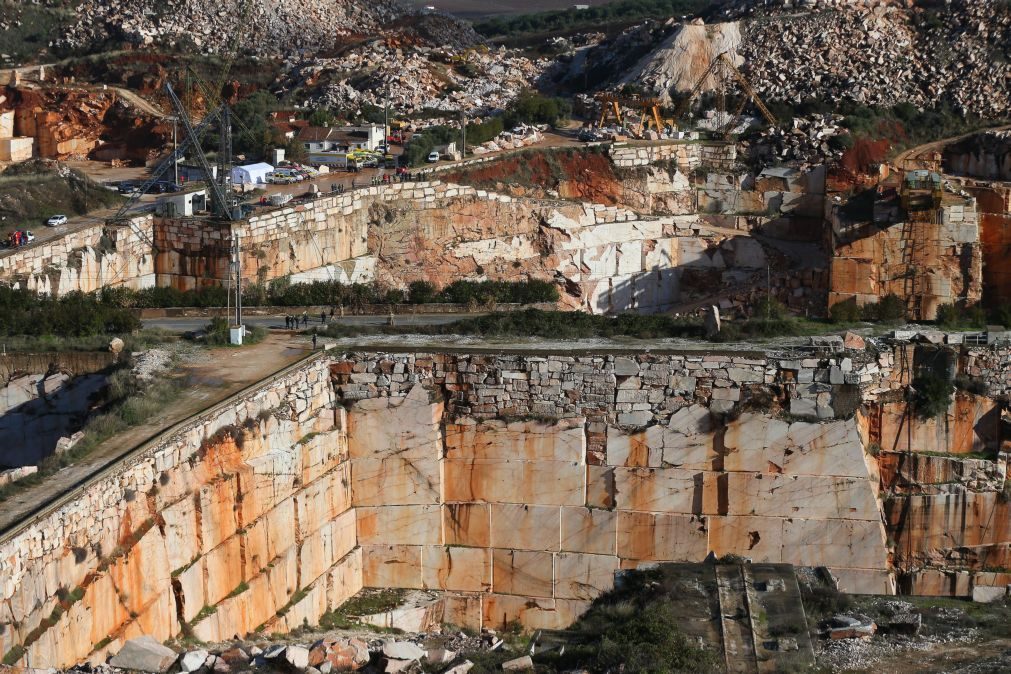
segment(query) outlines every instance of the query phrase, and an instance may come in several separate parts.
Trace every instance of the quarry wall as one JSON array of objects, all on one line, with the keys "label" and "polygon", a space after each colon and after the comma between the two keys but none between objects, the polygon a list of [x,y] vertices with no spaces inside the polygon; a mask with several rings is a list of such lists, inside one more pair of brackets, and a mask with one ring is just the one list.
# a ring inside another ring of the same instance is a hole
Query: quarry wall
[{"label": "quarry wall", "polygon": [[983,246],[981,242],[979,217],[974,199],[948,199],[936,212],[932,222],[906,222],[896,203],[889,209],[876,204],[865,213],[855,214],[850,207],[826,201],[827,217],[832,230],[834,252],[831,261],[829,307],[846,300],[855,300],[858,306],[879,301],[884,296],[893,294],[906,301],[909,318],[917,320],[934,320],[940,305],[962,302],[972,305],[981,299],[983,292]]},{"label": "quarry wall", "polygon": [[150,215],[131,218],[132,225],[111,226],[100,224],[89,226],[0,257],[0,278],[36,291],[60,295],[74,291],[91,292],[107,286],[123,286],[133,288],[151,287],[156,283],[155,259],[150,244],[154,235],[154,220]]},{"label": "quarry wall", "polygon": [[[527,627],[564,627],[614,582],[614,572],[660,561],[700,561],[709,553],[829,568],[844,591],[890,593],[898,587],[933,594],[965,594],[982,585],[1011,582],[995,569],[1011,545],[1001,487],[1008,471],[999,411],[990,398],[960,392],[944,417],[925,423],[902,410],[906,385],[925,345],[906,343],[859,352],[826,342],[792,353],[519,354],[413,353],[319,353],[177,427],[0,539],[0,642],[7,661],[34,667],[64,666],[86,659],[97,661],[137,634],[216,641],[258,630],[282,633],[317,620],[363,587],[423,588],[447,592],[435,619],[473,627],[519,621]],[[963,348],[957,366],[997,391],[1007,389],[1011,348]]]}]

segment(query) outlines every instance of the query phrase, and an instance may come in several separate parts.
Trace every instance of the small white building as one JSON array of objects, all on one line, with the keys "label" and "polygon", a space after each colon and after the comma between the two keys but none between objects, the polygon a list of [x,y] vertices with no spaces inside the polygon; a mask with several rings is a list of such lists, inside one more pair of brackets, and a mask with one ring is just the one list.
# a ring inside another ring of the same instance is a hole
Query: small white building
[{"label": "small white building", "polygon": [[325,127],[305,127],[299,132],[298,139],[306,151],[311,153],[322,152],[348,152],[356,150],[366,150],[373,151],[385,141],[384,126],[372,124],[363,126]]},{"label": "small white building", "polygon": [[156,205],[156,213],[163,217],[190,217],[200,212],[207,210],[208,204],[206,188],[192,191],[166,195],[159,198]]},{"label": "small white building", "polygon": [[275,167],[263,162],[240,166],[234,166],[231,171],[231,181],[233,185],[255,185],[267,183],[267,174],[272,173]]}]

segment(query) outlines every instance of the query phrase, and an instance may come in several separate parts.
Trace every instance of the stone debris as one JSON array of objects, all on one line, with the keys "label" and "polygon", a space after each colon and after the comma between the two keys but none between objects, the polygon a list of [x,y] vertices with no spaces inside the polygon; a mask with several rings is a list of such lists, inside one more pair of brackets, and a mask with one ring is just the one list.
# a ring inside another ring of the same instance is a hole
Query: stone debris
[{"label": "stone debris", "polygon": [[828,622],[825,637],[834,640],[873,637],[877,630],[877,625],[869,618],[865,616],[856,617],[844,615],[838,615],[831,618]]},{"label": "stone debris", "polygon": [[207,662],[209,654],[207,650],[199,649],[198,650],[186,652],[179,659],[180,668],[185,672],[194,672],[200,669]]},{"label": "stone debris", "polygon": [[137,379],[142,382],[148,382],[153,380],[161,373],[169,369],[172,364],[172,354],[168,351],[164,349],[157,349],[153,348],[140,352],[134,352],[132,372]]},{"label": "stone debris", "polygon": [[502,664],[502,669],[505,671],[528,671],[533,670],[533,663],[532,659],[528,654],[519,658],[507,661]]},{"label": "stone debris", "polygon": [[741,142],[742,150],[754,159],[767,163],[786,162],[815,164],[836,161],[842,158],[844,152],[843,146],[832,142],[833,138],[847,134],[847,129],[841,124],[844,118],[840,115],[826,114],[793,118],[787,126],[781,125],[766,128],[757,134]]},{"label": "stone debris", "polygon": [[1008,78],[1011,68],[1006,62],[986,56],[1006,46],[1011,28],[1011,12],[1006,4],[997,0],[963,0],[948,2],[930,12],[908,10],[909,3],[890,0],[883,2],[832,0],[793,2],[786,0],[750,0],[735,3],[723,13],[727,19],[763,13],[771,18],[743,22],[741,53],[746,63],[744,70],[760,94],[774,100],[800,101],[814,97],[832,102],[847,99],[866,105],[892,106],[906,101],[921,109],[946,101],[960,114],[971,113],[986,117],[1000,117],[1007,108],[1011,94]]},{"label": "stone debris", "polygon": [[121,669],[158,673],[167,672],[173,665],[177,658],[176,653],[150,636],[142,636],[127,641],[122,648],[110,661],[111,666]]},{"label": "stone debris", "polygon": [[392,641],[384,643],[382,650],[386,658],[411,661],[419,660],[425,656],[425,650],[412,642],[402,641]]},{"label": "stone debris", "polygon": [[[87,0],[78,5],[77,22],[62,27],[60,34],[52,36],[58,47],[80,49],[104,43],[112,35],[137,47],[159,46],[185,48],[204,53],[221,52],[231,47],[236,30],[241,30],[243,37],[239,46],[243,51],[267,55],[287,54],[300,49],[331,49],[351,36],[376,33],[391,22],[411,12],[411,7],[399,0],[343,0],[339,2],[318,3],[311,0],[282,0],[270,3],[245,3],[240,0],[224,0],[213,5],[197,0],[166,0],[155,3],[148,0]],[[239,17],[245,17],[240,29]]]},{"label": "stone debris", "polygon": [[[409,114],[430,110],[480,112],[500,110],[505,107],[522,91],[530,87],[549,65],[546,59],[534,60],[505,48],[458,50],[447,47],[408,46],[376,42],[333,58],[321,58],[314,55],[303,60],[293,60],[286,64],[285,73],[280,79],[277,93],[302,88],[312,93],[302,102],[307,107],[326,107],[347,112],[362,111],[365,106],[385,107],[388,95],[389,105],[401,114]],[[426,119],[426,124],[459,124],[459,119]]]}]

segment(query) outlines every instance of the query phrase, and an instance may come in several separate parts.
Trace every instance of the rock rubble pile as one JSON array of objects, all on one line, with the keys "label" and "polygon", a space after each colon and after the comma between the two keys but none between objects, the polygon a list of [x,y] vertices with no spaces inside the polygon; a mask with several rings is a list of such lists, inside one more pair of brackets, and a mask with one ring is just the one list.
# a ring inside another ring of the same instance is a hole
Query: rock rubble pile
[{"label": "rock rubble pile", "polygon": [[248,14],[240,26],[245,4],[242,0],[225,0],[210,4],[203,0],[163,0],[157,3],[150,0],[85,0],[77,6],[77,21],[53,38],[61,47],[84,48],[117,39],[139,46],[194,47],[203,52],[220,52],[229,49],[239,30],[239,49],[264,55],[285,54],[302,49],[329,49],[347,38],[365,36],[380,30],[383,26],[410,11],[410,7],[400,0],[280,0],[269,3],[248,3]]},{"label": "rock rubble pile", "polygon": [[[935,10],[910,10],[897,8],[897,3],[835,1],[817,3],[821,7],[840,11],[783,14],[759,21],[743,21],[744,36],[740,51],[746,62],[744,70],[763,97],[795,103],[814,97],[832,101],[847,99],[863,104],[889,106],[908,101],[921,108],[945,103],[961,114],[970,113],[986,117],[1004,117],[1011,101],[1011,68],[1004,58],[994,58],[1004,52],[1011,36],[1011,10],[1006,3],[989,0],[957,0]],[[788,4],[800,9],[816,3],[783,3],[775,3],[789,10]]]},{"label": "rock rubble pile", "polygon": [[469,111],[502,109],[548,66],[548,61],[535,61],[502,48],[495,50],[475,49],[462,52],[447,48],[433,49],[424,46],[404,47],[376,43],[336,58],[315,58],[293,64],[281,83],[281,90],[285,91],[303,85],[314,92],[303,103],[311,107],[325,106],[340,110],[358,110],[363,105],[384,106],[388,94],[391,107],[408,115],[426,110]]},{"label": "rock rubble pile", "polygon": [[790,123],[764,129],[751,139],[743,142],[750,157],[766,162],[783,162],[820,163],[841,160],[845,147],[832,141],[835,137],[844,135],[848,132],[842,124],[844,118],[840,115],[825,114],[794,118]]},{"label": "rock rubble pile", "polygon": [[[302,674],[326,674],[361,670],[390,672],[429,671],[445,674],[464,674],[475,665],[461,653],[503,649],[509,648],[491,630],[479,636],[455,635],[437,635],[440,646],[425,646],[434,641],[430,635],[404,636],[384,639],[329,635],[308,643],[253,644],[248,642],[238,642],[207,648],[198,648],[178,653],[148,636],[131,639],[105,665],[81,665],[67,671],[112,674],[128,671],[139,671],[161,674],[171,671],[183,674],[227,674],[231,672],[274,671]],[[503,663],[503,669],[529,669],[530,656],[521,656]]]}]

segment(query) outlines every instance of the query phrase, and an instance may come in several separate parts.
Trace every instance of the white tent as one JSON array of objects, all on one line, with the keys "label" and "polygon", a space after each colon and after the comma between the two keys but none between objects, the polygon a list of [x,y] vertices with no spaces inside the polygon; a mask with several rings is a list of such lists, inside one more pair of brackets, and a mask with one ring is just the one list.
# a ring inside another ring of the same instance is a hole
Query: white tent
[{"label": "white tent", "polygon": [[253,164],[233,167],[231,171],[231,180],[233,184],[264,184],[267,182],[266,175],[275,169],[270,165],[262,162]]}]

